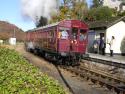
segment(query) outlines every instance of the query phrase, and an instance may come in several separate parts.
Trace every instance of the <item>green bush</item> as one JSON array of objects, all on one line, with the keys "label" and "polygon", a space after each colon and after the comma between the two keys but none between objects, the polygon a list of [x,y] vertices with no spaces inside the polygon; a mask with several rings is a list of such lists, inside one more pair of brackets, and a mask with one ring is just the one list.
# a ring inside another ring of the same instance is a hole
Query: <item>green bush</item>
[{"label": "green bush", "polygon": [[61,86],[59,86],[59,84],[53,80],[47,77],[49,76],[42,74],[38,68],[29,63],[21,56],[16,52],[13,50],[12,50],[5,48],[0,48],[0,94],[65,94],[65,92]]}]

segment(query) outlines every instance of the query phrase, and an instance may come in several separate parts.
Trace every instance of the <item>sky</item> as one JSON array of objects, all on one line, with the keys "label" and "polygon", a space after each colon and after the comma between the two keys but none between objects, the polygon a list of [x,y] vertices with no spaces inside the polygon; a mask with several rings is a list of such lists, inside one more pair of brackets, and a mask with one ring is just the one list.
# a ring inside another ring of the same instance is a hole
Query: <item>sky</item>
[{"label": "sky", "polygon": [[[21,8],[21,0],[1,0],[0,3],[0,21],[7,21],[13,24],[14,24],[23,30],[26,31],[30,29],[36,28],[35,27],[35,25],[33,21],[25,19],[22,15]],[[91,0],[88,0],[87,1],[90,5]]]}]

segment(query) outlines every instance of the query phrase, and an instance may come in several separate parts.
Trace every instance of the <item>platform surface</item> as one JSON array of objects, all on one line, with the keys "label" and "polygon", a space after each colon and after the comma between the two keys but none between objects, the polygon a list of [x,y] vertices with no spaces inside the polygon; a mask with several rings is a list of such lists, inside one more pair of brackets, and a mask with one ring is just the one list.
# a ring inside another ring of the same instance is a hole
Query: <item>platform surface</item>
[{"label": "platform surface", "polygon": [[125,64],[125,56],[119,55],[114,55],[112,58],[109,54],[103,55],[91,53],[88,53],[90,58],[95,58],[108,61],[120,63]]}]

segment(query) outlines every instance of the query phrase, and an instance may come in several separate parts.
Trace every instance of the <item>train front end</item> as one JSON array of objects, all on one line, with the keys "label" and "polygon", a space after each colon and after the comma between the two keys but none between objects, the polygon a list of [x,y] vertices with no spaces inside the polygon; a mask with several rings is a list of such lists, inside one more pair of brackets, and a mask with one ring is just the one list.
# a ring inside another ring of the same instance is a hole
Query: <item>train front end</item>
[{"label": "train front end", "polygon": [[80,59],[83,53],[84,54],[85,54],[87,45],[88,26],[84,23],[78,20],[68,20],[64,21],[60,22],[60,23],[58,27],[58,52],[59,52],[61,57],[65,57],[64,58],[63,60],[73,62],[78,62]]}]

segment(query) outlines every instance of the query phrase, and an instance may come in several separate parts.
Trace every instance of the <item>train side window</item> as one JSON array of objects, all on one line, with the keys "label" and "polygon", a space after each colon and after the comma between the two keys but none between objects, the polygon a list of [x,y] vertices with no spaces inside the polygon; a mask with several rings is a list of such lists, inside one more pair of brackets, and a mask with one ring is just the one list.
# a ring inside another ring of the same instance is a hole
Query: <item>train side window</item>
[{"label": "train side window", "polygon": [[69,35],[67,31],[65,30],[60,30],[58,34],[58,38],[63,39],[68,39]]},{"label": "train side window", "polygon": [[51,30],[49,31],[48,32],[48,38],[53,38],[54,36],[54,32],[55,31]]},{"label": "train side window", "polygon": [[81,29],[80,31],[79,40],[82,41],[86,39],[87,35],[86,34],[86,30]]},{"label": "train side window", "polygon": [[62,30],[61,33],[61,39],[68,39],[69,34],[68,33],[66,30]]}]

